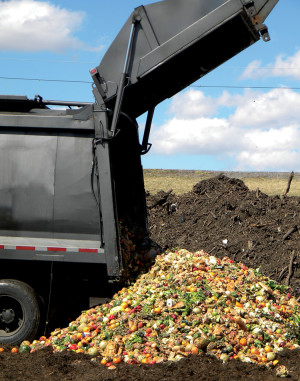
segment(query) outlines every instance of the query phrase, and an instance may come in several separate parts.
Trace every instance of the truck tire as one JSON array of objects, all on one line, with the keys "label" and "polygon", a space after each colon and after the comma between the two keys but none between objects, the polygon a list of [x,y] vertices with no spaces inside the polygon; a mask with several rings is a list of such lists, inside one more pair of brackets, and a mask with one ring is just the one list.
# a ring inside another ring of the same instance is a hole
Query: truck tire
[{"label": "truck tire", "polygon": [[27,284],[17,280],[6,279],[8,280],[0,280],[0,343],[7,344],[18,345],[24,340],[32,341],[37,333],[40,322],[40,309],[36,295],[33,289]]}]

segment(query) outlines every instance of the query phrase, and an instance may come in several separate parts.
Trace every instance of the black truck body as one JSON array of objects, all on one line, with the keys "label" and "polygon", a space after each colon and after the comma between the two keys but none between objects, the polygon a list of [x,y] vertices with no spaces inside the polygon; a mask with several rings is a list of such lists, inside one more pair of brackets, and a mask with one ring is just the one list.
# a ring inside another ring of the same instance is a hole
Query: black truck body
[{"label": "black truck body", "polygon": [[[54,294],[66,290],[70,293],[77,293],[66,286],[75,278],[78,285],[82,279],[88,286],[80,286],[79,296],[99,296],[105,292],[108,279],[118,279],[122,272],[123,266],[120,244],[119,219],[123,220],[129,229],[147,232],[147,223],[141,155],[147,153],[150,147],[148,140],[155,106],[175,94],[262,38],[266,41],[270,40],[264,20],[279,0],[165,0],[135,9],[113,42],[99,65],[90,71],[93,81],[94,103],[46,101],[39,96],[32,100],[22,96],[0,96],[0,342],[16,343],[35,336],[41,319],[41,311],[46,311],[42,319],[49,321],[49,313]],[[147,111],[148,116],[143,139],[140,144],[136,118]],[[53,109],[53,106],[65,106],[65,109]]]}]

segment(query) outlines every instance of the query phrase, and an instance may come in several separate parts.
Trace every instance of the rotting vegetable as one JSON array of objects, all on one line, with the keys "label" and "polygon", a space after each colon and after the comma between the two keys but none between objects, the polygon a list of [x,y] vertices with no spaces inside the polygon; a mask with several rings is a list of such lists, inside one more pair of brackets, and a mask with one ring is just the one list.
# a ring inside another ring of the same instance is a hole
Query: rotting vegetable
[{"label": "rotting vegetable", "polygon": [[114,368],[114,364],[125,362],[130,364],[157,363],[169,361],[177,361],[192,354],[209,353],[224,362],[234,359],[275,367],[279,362],[277,355],[280,350],[299,348],[300,306],[287,288],[282,287],[260,273],[228,258],[218,259],[202,251],[191,253],[185,250],[180,250],[159,255],[149,272],[141,275],[135,283],[128,287],[120,290],[109,303],[87,310],[66,328],[55,330],[48,339],[44,337],[31,343],[22,343],[22,351],[27,352],[29,346],[31,352],[46,346],[52,346],[54,352],[66,350],[89,354],[98,358],[101,363]]}]

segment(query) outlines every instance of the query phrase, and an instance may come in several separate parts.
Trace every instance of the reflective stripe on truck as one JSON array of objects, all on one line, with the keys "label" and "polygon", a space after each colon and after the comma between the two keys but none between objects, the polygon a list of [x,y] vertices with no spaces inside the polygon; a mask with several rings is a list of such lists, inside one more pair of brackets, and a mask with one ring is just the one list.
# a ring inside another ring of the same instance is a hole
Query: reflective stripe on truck
[{"label": "reflective stripe on truck", "polygon": [[86,263],[106,263],[104,248],[100,248],[100,241],[53,239],[21,237],[0,237],[0,259],[38,260],[49,261],[79,262]]},{"label": "reflective stripe on truck", "polygon": [[91,248],[86,248],[56,247],[46,247],[22,246],[4,245],[0,245],[0,250],[19,250],[38,251],[59,252],[68,252],[89,253],[103,253],[103,249]]}]

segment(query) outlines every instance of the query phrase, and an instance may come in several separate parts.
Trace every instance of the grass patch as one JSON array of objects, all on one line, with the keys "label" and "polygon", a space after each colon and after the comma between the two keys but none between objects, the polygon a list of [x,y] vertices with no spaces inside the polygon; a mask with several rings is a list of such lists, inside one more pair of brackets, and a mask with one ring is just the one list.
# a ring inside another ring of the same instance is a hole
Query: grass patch
[{"label": "grass patch", "polygon": [[[258,188],[264,193],[271,195],[281,195],[285,192],[287,185],[287,179],[269,178],[243,178],[244,183],[248,186],[249,189],[254,190]],[[300,196],[300,178],[294,178],[291,184],[290,190],[287,196]]]}]

